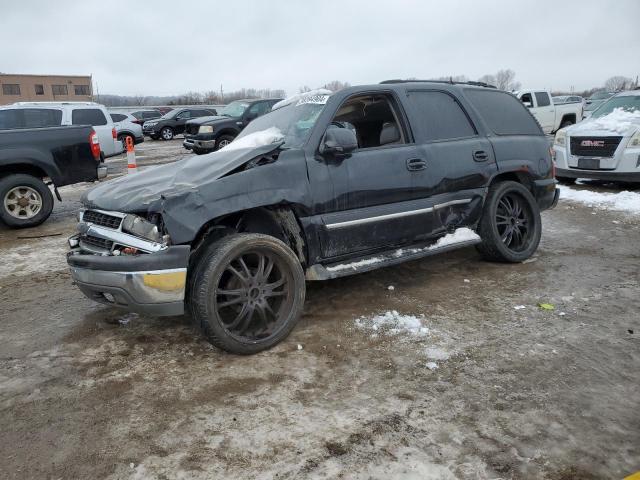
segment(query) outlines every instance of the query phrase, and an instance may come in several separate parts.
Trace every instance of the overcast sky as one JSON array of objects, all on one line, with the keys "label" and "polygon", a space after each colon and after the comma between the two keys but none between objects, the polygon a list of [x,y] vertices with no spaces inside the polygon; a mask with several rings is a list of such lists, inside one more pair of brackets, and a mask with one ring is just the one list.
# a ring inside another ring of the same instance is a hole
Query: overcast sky
[{"label": "overcast sky", "polygon": [[375,83],[385,79],[413,77],[422,78],[464,74],[472,79],[510,67],[524,87],[578,90],[602,85],[609,76],[622,75],[635,78],[640,72],[640,0],[522,0],[486,1],[462,0],[419,1],[279,0],[185,1],[77,0],[3,2],[0,15],[0,73],[91,74],[101,93],[160,95],[178,94],[190,91],[219,90],[221,83],[226,91],[242,88],[282,88],[291,94],[304,84],[314,88],[334,79],[356,84]]}]

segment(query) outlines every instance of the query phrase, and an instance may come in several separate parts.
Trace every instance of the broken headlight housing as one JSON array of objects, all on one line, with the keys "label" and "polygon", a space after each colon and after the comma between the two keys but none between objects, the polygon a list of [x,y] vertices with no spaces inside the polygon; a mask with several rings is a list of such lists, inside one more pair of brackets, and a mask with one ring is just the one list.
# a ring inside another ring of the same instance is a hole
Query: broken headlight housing
[{"label": "broken headlight housing", "polygon": [[156,243],[163,243],[163,236],[156,224],[137,215],[127,214],[122,221],[122,231]]}]

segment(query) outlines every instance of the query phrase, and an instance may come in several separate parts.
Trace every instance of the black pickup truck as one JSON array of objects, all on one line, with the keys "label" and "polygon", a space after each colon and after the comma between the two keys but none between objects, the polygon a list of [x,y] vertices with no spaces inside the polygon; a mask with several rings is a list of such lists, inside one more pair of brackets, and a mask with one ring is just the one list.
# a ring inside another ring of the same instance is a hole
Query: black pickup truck
[{"label": "black pickup truck", "polygon": [[47,183],[52,184],[58,200],[62,200],[56,188],[80,182],[93,181],[106,176],[107,168],[101,163],[99,139],[91,126],[64,126],[60,127],[29,128],[6,130],[0,130],[0,217],[5,224],[12,228],[31,227],[42,223],[48,218],[53,208],[53,197]]},{"label": "black pickup truck", "polygon": [[253,120],[269,112],[274,105],[283,99],[250,99],[246,100],[238,100],[230,103],[221,110],[218,115],[205,117],[187,121],[185,129],[183,145],[185,149],[190,150],[197,154],[206,154],[224,147],[233,141],[236,136]]},{"label": "black pickup truck", "polygon": [[78,236],[70,238],[69,263],[74,281],[87,296],[103,303],[157,315],[176,315],[187,311],[213,344],[234,353],[249,354],[271,347],[286,337],[302,314],[306,280],[328,280],[474,244],[485,259],[502,262],[523,262],[537,250],[542,230],[540,211],[553,207],[559,198],[548,141],[530,112],[510,93],[476,85],[421,81],[391,81],[376,85],[350,87],[333,94],[327,91],[310,92],[280,103],[273,111],[251,122],[229,147],[206,156],[196,156],[150,170],[143,175],[116,179],[85,193]]}]

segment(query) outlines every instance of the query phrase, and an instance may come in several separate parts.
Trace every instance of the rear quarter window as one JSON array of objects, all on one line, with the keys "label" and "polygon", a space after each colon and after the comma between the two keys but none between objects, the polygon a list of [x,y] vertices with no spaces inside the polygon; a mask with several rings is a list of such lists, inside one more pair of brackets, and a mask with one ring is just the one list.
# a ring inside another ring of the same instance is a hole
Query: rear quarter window
[{"label": "rear quarter window", "polygon": [[467,116],[454,97],[446,93],[438,91],[408,91],[409,102],[417,120],[415,125],[420,138],[425,141],[434,141],[468,137],[476,135],[476,131]]},{"label": "rear quarter window", "polygon": [[62,111],[54,109],[32,109],[24,109],[6,110],[0,111],[0,129],[29,128],[36,128],[56,126],[60,126],[62,118]]},{"label": "rear quarter window", "polygon": [[98,109],[74,109],[72,112],[72,125],[89,125],[96,126],[107,125],[107,120],[102,110]]},{"label": "rear quarter window", "polygon": [[499,135],[544,135],[537,122],[522,103],[515,97],[508,93],[491,89],[464,89],[465,96],[476,109],[492,132]]},{"label": "rear quarter window", "polygon": [[126,117],[128,116],[121,114],[110,114],[111,117],[114,122],[120,122],[128,118]]}]

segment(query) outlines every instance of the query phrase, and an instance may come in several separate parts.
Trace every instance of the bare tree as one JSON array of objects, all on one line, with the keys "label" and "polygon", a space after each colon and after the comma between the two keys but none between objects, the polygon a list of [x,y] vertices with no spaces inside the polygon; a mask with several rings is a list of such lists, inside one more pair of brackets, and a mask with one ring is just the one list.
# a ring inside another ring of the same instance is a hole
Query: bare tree
[{"label": "bare tree", "polygon": [[631,88],[633,81],[632,79],[627,77],[621,76],[613,76],[606,80],[604,87],[606,91],[612,92],[616,92],[621,91],[627,88]]},{"label": "bare tree", "polygon": [[497,84],[496,78],[495,75],[487,74],[485,74],[478,79],[479,82],[486,83],[486,84],[496,86]]},{"label": "bare tree", "polygon": [[311,91],[311,88],[309,86],[305,85],[300,87],[299,86],[298,92],[301,93],[305,93]]},{"label": "bare tree", "polygon": [[495,77],[496,83],[496,88],[507,91],[516,90],[521,86],[520,82],[515,82],[515,72],[509,68],[505,70],[500,70],[496,73]]},{"label": "bare tree", "polygon": [[323,88],[327,89],[333,92],[336,92],[343,89],[351,86],[348,82],[344,82],[336,80],[334,80],[324,85]]}]

